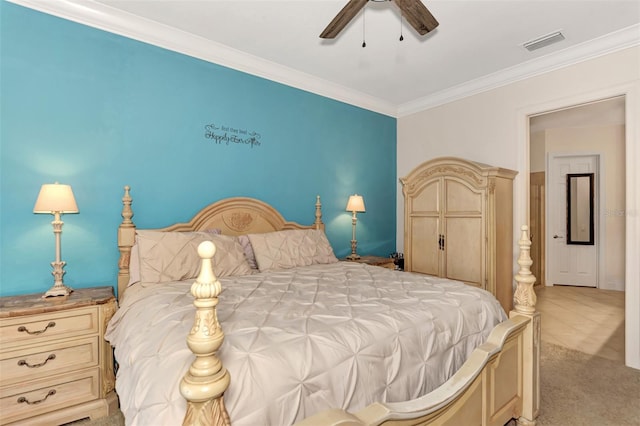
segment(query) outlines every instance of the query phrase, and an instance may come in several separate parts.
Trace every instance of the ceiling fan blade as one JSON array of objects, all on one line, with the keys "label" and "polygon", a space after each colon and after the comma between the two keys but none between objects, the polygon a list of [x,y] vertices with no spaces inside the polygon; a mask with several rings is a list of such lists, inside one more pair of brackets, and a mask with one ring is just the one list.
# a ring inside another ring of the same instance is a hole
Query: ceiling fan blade
[{"label": "ceiling fan blade", "polygon": [[403,16],[412,27],[421,35],[423,35],[435,29],[439,24],[438,22],[422,2],[421,0],[394,0],[401,11]]},{"label": "ceiling fan blade", "polygon": [[356,15],[366,4],[368,0],[350,0],[328,25],[320,35],[320,38],[326,38],[328,39],[335,38],[338,34]]}]

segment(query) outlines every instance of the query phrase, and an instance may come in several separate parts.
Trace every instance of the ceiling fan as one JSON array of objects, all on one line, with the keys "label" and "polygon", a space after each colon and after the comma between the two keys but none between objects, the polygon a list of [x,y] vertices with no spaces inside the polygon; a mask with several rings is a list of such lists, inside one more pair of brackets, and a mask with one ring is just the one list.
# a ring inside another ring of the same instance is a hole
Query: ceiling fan
[{"label": "ceiling fan", "polygon": [[398,6],[401,11],[402,15],[411,26],[421,35],[423,35],[435,29],[439,24],[438,22],[420,0],[350,0],[330,23],[320,35],[320,38],[330,39],[335,38],[338,34],[356,15],[366,4],[369,1],[392,1]]}]

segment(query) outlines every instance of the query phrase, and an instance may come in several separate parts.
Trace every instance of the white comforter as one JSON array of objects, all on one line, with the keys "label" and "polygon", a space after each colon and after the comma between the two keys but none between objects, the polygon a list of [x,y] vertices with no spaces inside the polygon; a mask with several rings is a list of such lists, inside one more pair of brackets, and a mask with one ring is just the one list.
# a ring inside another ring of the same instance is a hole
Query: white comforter
[{"label": "white comforter", "polygon": [[[492,328],[507,317],[498,302],[487,292],[453,281],[354,263],[339,262],[223,279],[218,314],[225,336],[219,355],[231,376],[231,384],[224,397],[233,425],[287,425],[322,410],[339,407],[357,410],[377,400],[390,402],[416,398],[438,387],[458,369],[473,349],[485,340]],[[122,305],[109,324],[106,338],[112,343],[119,366],[116,387],[127,425],[180,425],[187,405],[179,393],[178,384],[194,357],[186,346],[186,337],[193,323],[194,310],[190,293],[191,281],[160,284],[137,284],[129,289]]]}]

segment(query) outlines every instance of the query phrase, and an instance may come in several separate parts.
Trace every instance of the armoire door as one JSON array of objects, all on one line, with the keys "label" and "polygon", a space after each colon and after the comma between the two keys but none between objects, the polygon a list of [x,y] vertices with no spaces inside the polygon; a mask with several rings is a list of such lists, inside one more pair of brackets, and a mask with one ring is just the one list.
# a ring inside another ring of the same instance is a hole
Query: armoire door
[{"label": "armoire door", "polygon": [[407,270],[436,276],[440,275],[442,253],[438,245],[441,224],[440,211],[441,183],[439,178],[425,184],[420,192],[410,200],[409,218],[410,222],[407,227],[408,232],[405,236],[406,241],[409,241],[409,250],[410,258],[405,258],[405,266]]},{"label": "armoire door", "polygon": [[471,187],[468,183],[456,178],[450,178],[444,177],[443,203],[444,265],[442,276],[447,278],[461,281],[482,288],[486,286],[486,257],[485,202],[485,190]]}]

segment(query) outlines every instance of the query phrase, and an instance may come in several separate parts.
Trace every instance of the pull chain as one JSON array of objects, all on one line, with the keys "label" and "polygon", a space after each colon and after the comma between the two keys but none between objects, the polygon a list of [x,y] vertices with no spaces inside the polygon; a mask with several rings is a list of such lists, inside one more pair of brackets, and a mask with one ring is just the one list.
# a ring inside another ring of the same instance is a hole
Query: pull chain
[{"label": "pull chain", "polygon": [[401,13],[400,28],[400,36],[399,41],[403,41],[404,40],[403,33],[403,17]]},{"label": "pull chain", "polygon": [[365,36],[365,16],[366,18],[365,12],[365,8],[363,8],[362,10],[363,20],[362,18],[363,24],[363,33],[362,38],[363,36],[362,48],[364,48],[366,47]]}]

